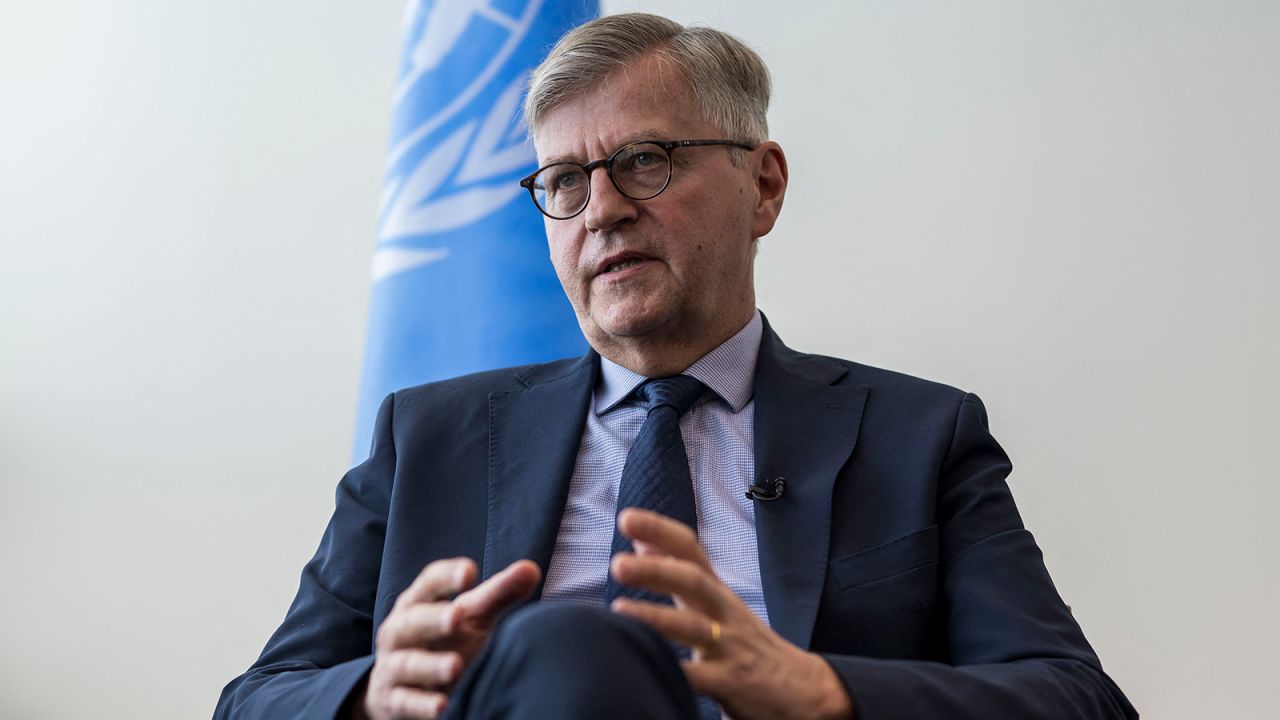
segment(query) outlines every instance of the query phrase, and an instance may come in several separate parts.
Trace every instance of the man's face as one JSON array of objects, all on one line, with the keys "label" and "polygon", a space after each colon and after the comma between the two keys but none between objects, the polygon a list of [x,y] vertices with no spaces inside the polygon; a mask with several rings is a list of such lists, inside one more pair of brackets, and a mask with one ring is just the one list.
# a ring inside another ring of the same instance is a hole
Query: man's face
[{"label": "man's face", "polygon": [[[580,215],[566,220],[545,220],[552,263],[590,344],[607,357],[614,358],[619,348],[674,339],[687,344],[722,341],[746,323],[755,307],[753,280],[754,240],[772,227],[772,215],[761,233],[754,153],[740,167],[733,164],[729,147],[675,148],[670,185],[657,197],[640,201],[621,196],[602,167],[592,173],[590,203]],[[598,88],[562,102],[544,116],[534,134],[540,165],[563,160],[582,163],[609,157],[621,146],[640,140],[723,139],[724,133],[703,118],[686,83],[678,72],[651,56],[613,75]]]}]

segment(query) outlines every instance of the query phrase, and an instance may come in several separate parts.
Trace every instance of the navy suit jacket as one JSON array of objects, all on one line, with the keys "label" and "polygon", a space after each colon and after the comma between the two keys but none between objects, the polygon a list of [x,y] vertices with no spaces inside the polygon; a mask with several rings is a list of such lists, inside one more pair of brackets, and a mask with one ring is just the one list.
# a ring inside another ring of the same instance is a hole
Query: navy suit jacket
[{"label": "navy suit jacket", "polygon": [[[784,497],[755,505],[761,578],[771,626],[793,644],[823,654],[844,681],[861,718],[1079,718],[1136,717],[1136,712],[1107,675],[1052,584],[1035,541],[1022,523],[1005,481],[1011,463],[988,431],[985,412],[978,398],[946,386],[833,358],[798,353],[785,346],[766,324],[755,379],[755,457],[757,478],[786,477]],[[224,688],[215,717],[332,717],[372,666],[375,632],[397,598],[428,562],[463,555],[476,560],[486,578],[522,557],[549,566],[599,365],[591,352],[583,358],[477,374],[395,392],[380,407],[370,458],[346,474],[338,487],[335,511],[284,621],[251,668]]]}]

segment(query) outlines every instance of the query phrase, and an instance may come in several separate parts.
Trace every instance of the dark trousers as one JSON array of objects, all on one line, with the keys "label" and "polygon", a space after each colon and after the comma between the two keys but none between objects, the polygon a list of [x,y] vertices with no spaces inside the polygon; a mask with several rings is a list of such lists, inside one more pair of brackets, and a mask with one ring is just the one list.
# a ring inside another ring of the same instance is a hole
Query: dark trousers
[{"label": "dark trousers", "polygon": [[657,632],[641,623],[600,608],[548,602],[531,604],[513,613],[498,626],[481,654],[461,678],[450,699],[446,720],[545,720],[549,719],[694,720],[699,716],[695,698],[670,644]]}]

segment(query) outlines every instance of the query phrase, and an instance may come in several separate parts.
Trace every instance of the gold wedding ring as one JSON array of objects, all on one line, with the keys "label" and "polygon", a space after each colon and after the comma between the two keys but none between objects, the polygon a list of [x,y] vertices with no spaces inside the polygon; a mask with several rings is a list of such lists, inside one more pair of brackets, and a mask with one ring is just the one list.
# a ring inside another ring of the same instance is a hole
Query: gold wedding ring
[{"label": "gold wedding ring", "polygon": [[719,622],[712,620],[710,623],[710,641],[705,645],[693,645],[691,650],[694,650],[698,657],[705,657],[711,651],[718,647],[722,636],[722,628]]}]

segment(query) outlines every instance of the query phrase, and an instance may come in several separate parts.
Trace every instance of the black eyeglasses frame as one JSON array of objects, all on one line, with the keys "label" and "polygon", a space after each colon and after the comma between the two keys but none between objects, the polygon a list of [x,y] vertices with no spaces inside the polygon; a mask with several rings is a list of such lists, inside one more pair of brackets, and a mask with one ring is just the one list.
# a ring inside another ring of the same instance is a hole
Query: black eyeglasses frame
[{"label": "black eyeglasses frame", "polygon": [[[629,143],[621,147],[608,157],[583,164],[564,161],[549,164],[541,167],[518,183],[529,192],[532,201],[540,212],[551,219],[566,220],[575,217],[585,211],[591,200],[590,181],[591,172],[600,167],[604,167],[611,182],[621,195],[630,199],[640,201],[651,199],[661,194],[669,186],[673,172],[672,158],[674,150],[683,147],[728,146],[746,150],[753,150],[758,146],[741,141],[717,139],[697,139],[676,141],[642,140]],[[647,144],[660,147],[667,154],[668,166],[667,178],[659,189],[646,197],[636,197],[628,193],[620,187],[613,173],[613,160],[630,147]],[[537,200],[534,184],[536,177],[545,170],[558,165],[574,165],[582,169],[588,179],[586,196],[581,207],[573,213],[564,217],[553,215],[545,210]]]}]

